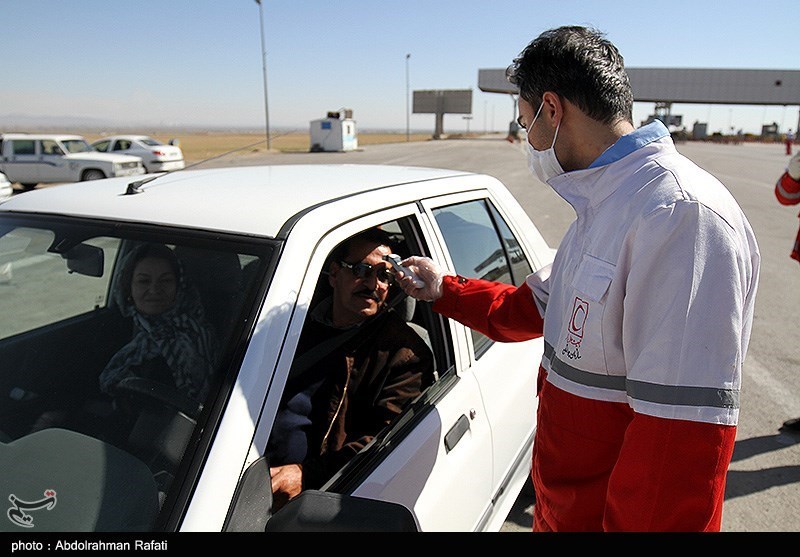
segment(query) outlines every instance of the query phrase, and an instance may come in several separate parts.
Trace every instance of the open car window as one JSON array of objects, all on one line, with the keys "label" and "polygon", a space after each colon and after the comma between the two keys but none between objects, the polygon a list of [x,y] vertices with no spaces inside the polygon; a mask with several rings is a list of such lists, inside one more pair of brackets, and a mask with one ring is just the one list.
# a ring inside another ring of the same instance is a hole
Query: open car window
[{"label": "open car window", "polygon": [[[270,465],[303,464],[305,489],[318,489],[324,486],[337,490],[356,485],[365,472],[377,465],[386,452],[383,444],[389,431],[403,421],[414,404],[450,367],[454,357],[452,345],[441,318],[433,313],[430,306],[408,297],[388,279],[377,279],[393,269],[388,262],[378,263],[376,269],[367,269],[363,279],[355,276],[358,270],[341,264],[357,265],[373,255],[348,246],[353,236],[344,239],[333,251],[324,255],[325,260],[307,313],[266,451]],[[414,219],[410,217],[387,222],[361,232],[369,234],[377,229],[384,236],[391,252],[403,258],[426,253]],[[359,306],[369,316],[355,326],[337,328],[334,324],[336,312],[334,305],[358,304],[359,297],[367,296],[367,292],[381,299],[379,311],[366,310],[367,302]]]}]

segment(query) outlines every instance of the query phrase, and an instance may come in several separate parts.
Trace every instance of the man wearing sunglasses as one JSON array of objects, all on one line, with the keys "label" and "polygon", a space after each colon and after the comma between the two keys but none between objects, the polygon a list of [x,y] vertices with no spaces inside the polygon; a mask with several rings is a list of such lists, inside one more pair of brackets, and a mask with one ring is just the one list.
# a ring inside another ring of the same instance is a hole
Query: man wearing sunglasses
[{"label": "man wearing sunglasses", "polygon": [[391,266],[381,257],[392,253],[390,237],[380,229],[369,229],[343,242],[331,253],[327,269],[327,281],[333,292],[311,309],[298,344],[297,354],[267,448],[274,499],[273,506],[275,510],[305,489],[319,488],[369,442],[433,381],[433,355],[425,342],[387,302],[395,279]]}]

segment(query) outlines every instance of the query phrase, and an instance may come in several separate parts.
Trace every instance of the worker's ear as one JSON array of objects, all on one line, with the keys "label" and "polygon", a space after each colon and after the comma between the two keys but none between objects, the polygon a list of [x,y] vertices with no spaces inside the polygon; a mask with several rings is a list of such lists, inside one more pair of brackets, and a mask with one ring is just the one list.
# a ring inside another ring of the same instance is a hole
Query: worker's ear
[{"label": "worker's ear", "polygon": [[561,97],[557,94],[551,91],[546,91],[543,95],[543,105],[541,111],[540,118],[542,118],[553,128],[557,127],[562,121],[564,113],[564,108]]}]

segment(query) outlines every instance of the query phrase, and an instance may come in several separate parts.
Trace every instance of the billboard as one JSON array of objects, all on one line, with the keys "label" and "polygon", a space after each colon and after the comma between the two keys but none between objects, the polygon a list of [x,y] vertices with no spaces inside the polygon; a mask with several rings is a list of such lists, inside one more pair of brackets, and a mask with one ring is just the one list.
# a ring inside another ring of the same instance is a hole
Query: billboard
[{"label": "billboard", "polygon": [[417,114],[428,113],[439,114],[437,113],[471,114],[472,96],[472,89],[464,90],[422,90],[413,92],[413,113]]}]

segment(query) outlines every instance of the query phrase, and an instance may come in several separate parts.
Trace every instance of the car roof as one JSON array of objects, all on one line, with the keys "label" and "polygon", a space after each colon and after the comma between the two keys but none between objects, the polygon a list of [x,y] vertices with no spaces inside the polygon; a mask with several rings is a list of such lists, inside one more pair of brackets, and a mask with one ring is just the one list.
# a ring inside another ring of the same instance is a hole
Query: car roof
[{"label": "car roof", "polygon": [[93,143],[104,141],[122,139],[138,140],[151,138],[152,137],[147,135],[131,134],[117,134],[103,137],[96,140]]},{"label": "car roof", "polygon": [[[349,211],[354,203],[361,203],[360,214],[383,207],[412,202],[420,198],[488,185],[488,177],[453,170],[383,165],[309,165],[249,166],[177,171],[161,175],[149,175],[65,184],[35,190],[19,194],[0,204],[0,212],[18,212],[78,216],[116,221],[142,222],[279,238],[283,229],[312,208],[338,203]],[[153,181],[142,185],[139,193],[126,194],[129,184],[155,177]]]},{"label": "car roof", "polygon": [[84,136],[72,134],[55,134],[11,133],[0,134],[0,138],[4,140],[23,139],[78,139],[85,140]]}]

